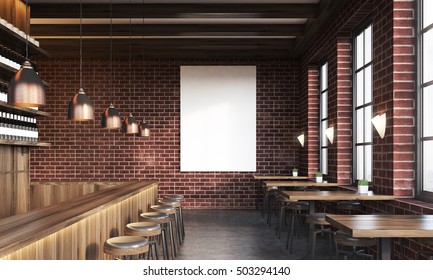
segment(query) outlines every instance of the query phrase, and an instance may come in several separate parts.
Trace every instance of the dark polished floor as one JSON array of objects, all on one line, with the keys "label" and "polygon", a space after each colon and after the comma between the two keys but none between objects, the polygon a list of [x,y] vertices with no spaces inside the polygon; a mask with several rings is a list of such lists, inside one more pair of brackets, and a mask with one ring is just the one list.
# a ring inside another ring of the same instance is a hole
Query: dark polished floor
[{"label": "dark polished floor", "polygon": [[[190,209],[184,211],[186,237],[184,243],[181,247],[177,259],[182,260],[207,260],[211,259],[224,260],[233,260],[237,259],[248,260],[271,260],[294,259],[301,259],[305,257],[307,250],[307,243],[306,232],[302,233],[300,239],[295,238],[294,245],[293,254],[290,254],[285,248],[287,232],[283,232],[280,239],[277,238],[275,231],[276,216],[272,217],[273,221],[271,226],[266,226],[266,220],[261,217],[260,211],[254,210],[214,210]],[[325,238],[317,240],[316,256],[315,259],[329,259],[329,241]]]}]

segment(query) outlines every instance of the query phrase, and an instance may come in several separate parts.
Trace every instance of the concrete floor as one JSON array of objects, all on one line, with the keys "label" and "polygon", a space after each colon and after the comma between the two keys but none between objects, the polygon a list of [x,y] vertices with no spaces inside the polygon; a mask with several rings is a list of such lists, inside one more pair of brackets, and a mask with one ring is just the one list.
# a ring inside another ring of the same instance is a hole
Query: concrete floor
[{"label": "concrete floor", "polygon": [[[254,210],[218,210],[186,209],[184,213],[186,237],[177,257],[178,260],[264,260],[303,259],[307,251],[307,243],[306,232],[302,233],[300,239],[295,238],[294,245],[293,254],[290,254],[285,248],[287,232],[283,232],[280,239],[276,238],[275,227],[276,217],[272,217],[273,221],[271,226],[266,225],[266,220],[261,217],[260,211]],[[316,255],[315,259],[329,259],[329,242],[326,238],[322,239],[318,238],[316,245]]]}]

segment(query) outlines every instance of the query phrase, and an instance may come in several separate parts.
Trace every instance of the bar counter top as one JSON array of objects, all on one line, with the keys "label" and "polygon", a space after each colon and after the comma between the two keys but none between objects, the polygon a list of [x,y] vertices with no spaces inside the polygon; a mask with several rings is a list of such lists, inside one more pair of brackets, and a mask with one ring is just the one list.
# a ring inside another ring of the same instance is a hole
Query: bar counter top
[{"label": "bar counter top", "polygon": [[37,209],[26,213],[8,217],[0,220],[0,258],[52,234],[78,222],[98,212],[103,210],[147,189],[158,185],[157,181],[131,181],[113,187],[89,194],[64,202]]}]

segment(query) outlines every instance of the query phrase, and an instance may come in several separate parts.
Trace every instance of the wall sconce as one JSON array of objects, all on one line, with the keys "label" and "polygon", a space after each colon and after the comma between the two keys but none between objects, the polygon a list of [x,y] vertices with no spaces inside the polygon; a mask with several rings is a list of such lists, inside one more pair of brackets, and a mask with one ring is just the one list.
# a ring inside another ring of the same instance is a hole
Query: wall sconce
[{"label": "wall sconce", "polygon": [[386,125],[386,113],[381,114],[377,115],[371,120],[373,125],[380,136],[383,139],[385,135]]},{"label": "wall sconce", "polygon": [[304,146],[304,141],[305,137],[303,133],[302,134],[297,137],[297,138],[300,143],[303,148]]},{"label": "wall sconce", "polygon": [[326,131],[326,135],[330,143],[333,144],[334,138],[334,128],[335,127],[331,126],[327,128]]}]

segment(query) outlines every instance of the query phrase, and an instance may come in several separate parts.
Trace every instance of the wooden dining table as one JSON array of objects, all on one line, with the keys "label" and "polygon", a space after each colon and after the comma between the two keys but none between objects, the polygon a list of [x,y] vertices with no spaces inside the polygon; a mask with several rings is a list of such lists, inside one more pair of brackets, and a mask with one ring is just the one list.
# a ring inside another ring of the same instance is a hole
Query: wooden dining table
[{"label": "wooden dining table", "polygon": [[326,201],[349,200],[393,200],[397,197],[390,195],[376,194],[370,191],[366,194],[361,194],[355,191],[282,191],[281,194],[289,200],[292,201],[309,201],[309,213],[315,213],[315,201]]},{"label": "wooden dining table", "polygon": [[298,176],[280,175],[253,175],[253,178],[257,180],[263,181],[270,180],[308,180],[308,177],[306,176]]},{"label": "wooden dining table", "polygon": [[299,181],[263,181],[263,187],[271,188],[288,187],[337,187],[341,185],[337,183],[332,183],[324,182],[318,183],[314,181],[306,180],[303,180]]},{"label": "wooden dining table", "polygon": [[[396,198],[391,195],[376,194],[370,191],[366,194],[361,194],[355,191],[282,191],[281,194],[289,200],[292,201],[309,201],[309,214],[315,213],[315,201],[326,201],[349,200],[393,200]],[[309,242],[308,258],[312,258],[313,254],[314,246],[310,242],[312,239],[312,235],[314,231],[314,225],[310,223],[309,228]],[[289,241],[291,244],[293,236],[289,236]]]},{"label": "wooden dining table", "polygon": [[350,235],[357,238],[368,237],[379,238],[379,259],[386,260],[391,259],[391,242],[392,238],[433,238],[433,215],[389,215],[385,214],[375,215],[329,215],[326,215],[325,219],[334,227],[341,230]]}]

